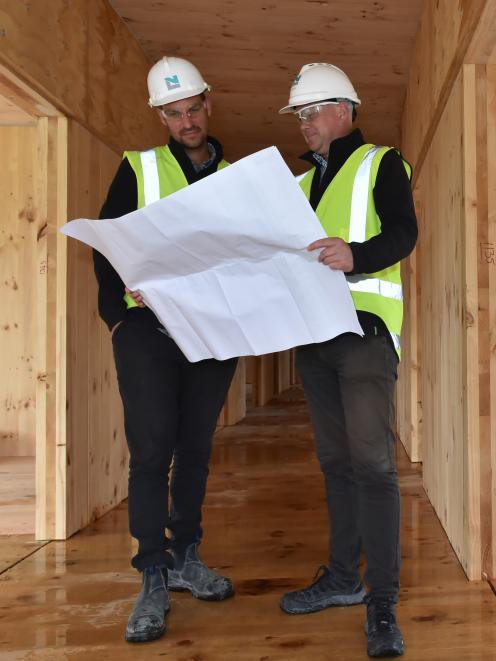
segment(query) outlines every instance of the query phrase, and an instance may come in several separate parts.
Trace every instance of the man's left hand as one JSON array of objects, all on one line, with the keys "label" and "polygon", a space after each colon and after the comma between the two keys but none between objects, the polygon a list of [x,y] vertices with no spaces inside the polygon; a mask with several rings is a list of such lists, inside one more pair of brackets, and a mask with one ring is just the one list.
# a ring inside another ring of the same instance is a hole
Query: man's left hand
[{"label": "man's left hand", "polygon": [[308,246],[309,251],[318,249],[322,249],[319,255],[319,261],[328,266],[334,270],[340,270],[347,274],[353,270],[354,264],[353,255],[348,243],[341,239],[336,237],[330,237],[315,241]]}]

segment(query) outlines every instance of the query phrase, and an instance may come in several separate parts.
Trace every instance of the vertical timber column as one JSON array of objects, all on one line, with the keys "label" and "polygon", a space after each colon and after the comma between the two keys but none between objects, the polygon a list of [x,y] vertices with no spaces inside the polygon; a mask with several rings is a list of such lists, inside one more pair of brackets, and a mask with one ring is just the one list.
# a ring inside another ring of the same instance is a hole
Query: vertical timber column
[{"label": "vertical timber column", "polygon": [[38,120],[38,196],[39,204],[38,259],[39,271],[37,292],[38,296],[37,310],[32,312],[36,320],[38,337],[37,354],[36,434],[36,539],[64,539],[66,535],[66,316],[67,255],[66,238],[57,231],[67,218],[67,120],[63,117],[44,118]]},{"label": "vertical timber column", "polygon": [[462,70],[463,88],[463,159],[464,189],[463,230],[462,243],[464,251],[463,269],[464,295],[462,317],[465,333],[465,348],[463,377],[464,423],[463,437],[465,442],[463,467],[464,503],[463,523],[464,553],[461,560],[468,577],[477,580],[481,578],[481,448],[479,422],[479,327],[480,317],[478,253],[477,241],[482,217],[487,215],[486,197],[480,187],[481,179],[486,168],[486,157],[481,165],[477,158],[485,152],[480,148],[485,140],[486,126],[478,126],[479,98],[480,88],[477,83],[476,65],[465,65]]},{"label": "vertical timber column", "polygon": [[496,575],[496,545],[494,541],[496,526],[495,480],[496,476],[496,275],[496,73],[496,65],[465,66],[465,71],[473,70],[476,104],[475,113],[474,140],[477,195],[477,206],[471,210],[474,217],[473,242],[473,266],[477,279],[477,322],[477,336],[472,339],[477,351],[473,358],[478,368],[472,376],[475,382],[471,384],[477,395],[473,408],[473,433],[477,434],[479,454],[473,457],[478,462],[474,469],[479,469],[478,501],[474,498],[474,506],[480,507],[480,536],[482,573],[493,579]]}]

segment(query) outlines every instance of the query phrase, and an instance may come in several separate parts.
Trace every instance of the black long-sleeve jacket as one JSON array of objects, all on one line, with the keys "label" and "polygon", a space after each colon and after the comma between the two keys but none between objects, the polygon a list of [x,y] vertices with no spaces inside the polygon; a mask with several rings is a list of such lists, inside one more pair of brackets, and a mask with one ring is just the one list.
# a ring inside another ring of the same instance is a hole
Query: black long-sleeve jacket
[{"label": "black long-sleeve jacket", "polygon": [[[362,243],[352,242],[349,245],[353,254],[354,270],[348,275],[373,273],[391,266],[410,254],[415,246],[418,234],[417,223],[410,182],[401,157],[396,150],[391,149],[382,157],[378,170],[373,194],[376,210],[381,222],[381,233]],[[348,135],[334,140],[330,146],[326,169],[322,177],[319,176],[321,165],[313,152],[308,152],[301,157],[317,168],[311,184],[310,201],[312,208],[316,209],[325,191],[337,173],[351,154],[365,143],[362,134],[358,128]],[[376,315],[362,311],[357,311],[358,318],[366,334],[385,335],[389,337],[389,333],[383,321]]]},{"label": "black long-sleeve jacket", "polygon": [[[100,315],[110,329],[120,321],[124,319],[127,313],[127,307],[123,298],[125,290],[124,285],[120,277],[112,266],[102,254],[95,250],[93,252],[94,268],[99,287],[98,296],[98,303]],[[105,201],[99,214],[100,218],[116,218],[136,210],[138,202],[137,180],[133,169],[127,159],[123,159],[111,184]],[[215,157],[208,166],[197,172],[181,144],[171,138],[168,144],[169,148],[179,164],[189,184],[193,183],[217,171],[218,164],[223,158],[222,146],[216,139],[209,136],[208,141],[215,151]],[[149,308],[132,308],[133,315],[138,314],[144,319],[151,320],[159,325],[158,320]]]}]

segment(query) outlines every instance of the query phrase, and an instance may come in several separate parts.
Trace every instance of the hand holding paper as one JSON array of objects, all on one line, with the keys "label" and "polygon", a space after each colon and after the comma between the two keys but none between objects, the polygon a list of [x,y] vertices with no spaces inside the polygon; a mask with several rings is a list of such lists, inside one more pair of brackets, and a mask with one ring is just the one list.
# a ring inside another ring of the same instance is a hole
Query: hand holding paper
[{"label": "hand holding paper", "polygon": [[318,262],[318,252],[307,252],[307,245],[324,237],[323,229],[300,188],[274,146],[256,153],[151,205],[118,219],[101,221],[75,220],[64,226],[61,231],[90,245],[106,256],[130,290],[141,290],[144,299],[191,362],[209,358],[226,359],[233,356],[256,355],[284,350],[294,346],[327,340],[343,332],[362,333],[344,274],[327,268]]}]

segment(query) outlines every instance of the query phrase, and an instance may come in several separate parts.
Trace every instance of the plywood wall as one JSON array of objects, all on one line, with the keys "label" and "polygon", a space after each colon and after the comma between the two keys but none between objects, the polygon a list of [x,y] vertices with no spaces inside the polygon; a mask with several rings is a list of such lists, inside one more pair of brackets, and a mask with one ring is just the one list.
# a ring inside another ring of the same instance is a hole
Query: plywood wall
[{"label": "plywood wall", "polygon": [[3,0],[0,11],[1,43],[0,62],[69,117],[74,118],[118,153],[126,149],[145,148],[158,144],[163,134],[160,123],[147,106],[146,75],[150,64],[136,41],[130,35],[124,23],[105,0],[45,0],[41,2],[29,2],[25,0]]},{"label": "plywood wall", "polygon": [[38,197],[40,220],[37,238],[37,272],[36,303],[32,312],[32,322],[36,329],[36,538],[41,539],[65,537],[66,525],[66,385],[66,239],[57,231],[66,220],[67,182],[67,120],[63,117],[44,117],[37,120],[37,171],[39,178],[39,192]]},{"label": "plywood wall", "polygon": [[40,222],[37,135],[37,127],[12,127],[0,126],[0,152],[3,156],[4,165],[0,182],[0,198],[2,202],[2,216],[0,226],[0,312],[0,362],[2,374],[0,381],[0,456],[23,456],[35,454],[35,428],[36,372],[35,357],[37,341],[37,330],[33,320],[33,311],[36,307],[37,259],[37,241]]},{"label": "plywood wall", "polygon": [[496,388],[495,349],[496,326],[495,255],[495,114],[496,102],[493,67],[496,63],[496,4],[488,0],[455,3],[443,0],[435,3],[426,3],[413,59],[403,121],[403,149],[414,165],[414,193],[420,225],[418,252],[404,266],[412,304],[406,326],[417,329],[416,343],[409,342],[407,360],[403,367],[400,387],[399,428],[406,447],[423,461],[425,488],[469,578],[495,577],[496,520],[495,513]]},{"label": "plywood wall", "polygon": [[469,427],[474,448],[472,452],[473,461],[478,463],[471,470],[480,474],[479,501],[473,497],[473,507],[480,507],[480,528],[481,564],[483,573],[491,577],[496,577],[496,348],[496,73],[496,65],[464,66],[467,83],[465,102],[466,123],[465,133],[471,146],[467,159],[467,187],[470,193],[466,198],[467,238],[470,242],[470,252],[467,261],[468,290],[470,298],[470,313],[473,318],[470,328],[472,334],[468,360],[477,368],[469,371],[471,382],[467,385],[472,393],[471,416]]},{"label": "plywood wall", "polygon": [[478,492],[477,475],[468,471],[477,449],[473,447],[469,423],[471,419],[471,393],[466,389],[471,367],[468,360],[473,322],[472,311],[468,311],[466,259],[470,253],[466,223],[471,221],[465,214],[465,197],[468,193],[465,176],[465,153],[466,143],[464,109],[464,85],[470,84],[459,74],[428,151],[419,177],[417,195],[423,209],[419,229],[422,245],[419,267],[421,286],[418,298],[420,317],[419,335],[422,346],[422,368],[421,372],[424,486],[458,556],[468,574],[473,577],[480,575],[480,550],[471,547],[471,540],[477,540],[480,534],[477,507],[472,509],[472,499]]},{"label": "plywood wall", "polygon": [[[127,452],[122,419],[122,406],[118,391],[109,330],[99,318],[97,307],[97,289],[90,248],[79,242],[69,239],[68,250],[68,333],[67,344],[68,378],[67,396],[68,404],[68,432],[69,444],[67,453],[68,475],[67,488],[69,503],[68,534],[82,527],[121,501],[127,494]],[[70,219],[79,217],[96,218],[121,158],[76,122],[69,123],[69,182],[68,215]]]},{"label": "plywood wall", "polygon": [[427,0],[424,4],[420,27],[413,54],[402,126],[402,150],[406,157],[412,162],[419,173],[443,109],[450,95],[452,87],[486,9],[493,4],[492,0],[439,0],[433,1]]}]

